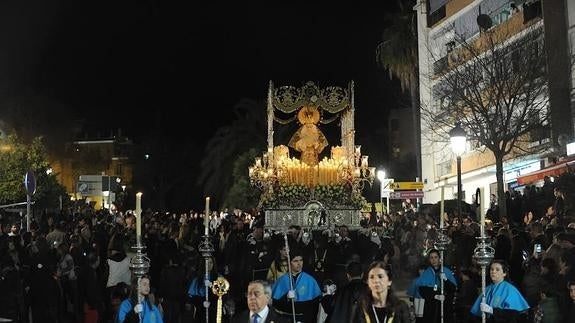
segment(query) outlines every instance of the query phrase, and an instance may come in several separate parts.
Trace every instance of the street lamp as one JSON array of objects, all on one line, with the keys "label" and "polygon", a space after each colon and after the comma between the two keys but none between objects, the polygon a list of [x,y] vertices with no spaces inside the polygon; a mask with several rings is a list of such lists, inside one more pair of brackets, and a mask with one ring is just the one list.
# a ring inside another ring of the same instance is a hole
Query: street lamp
[{"label": "street lamp", "polygon": [[[384,185],[384,181],[386,178],[386,172],[383,170],[378,170],[377,173],[377,177],[380,182],[380,202],[382,206],[382,216],[383,214],[383,195],[385,186]],[[387,197],[387,203],[386,210],[388,213],[389,215],[389,197]]]},{"label": "street lamp", "polygon": [[462,191],[461,168],[461,155],[465,152],[466,144],[466,134],[465,130],[461,127],[459,123],[456,123],[455,126],[449,133],[451,143],[451,147],[453,152],[456,156],[457,164],[457,187],[458,185],[457,194],[457,202],[458,216],[461,216],[461,205]]}]

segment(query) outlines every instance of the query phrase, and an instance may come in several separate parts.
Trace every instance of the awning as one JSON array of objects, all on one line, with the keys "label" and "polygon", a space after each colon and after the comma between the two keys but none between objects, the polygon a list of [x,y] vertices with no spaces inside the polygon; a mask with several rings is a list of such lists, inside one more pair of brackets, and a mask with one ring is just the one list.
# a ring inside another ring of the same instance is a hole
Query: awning
[{"label": "awning", "polygon": [[537,182],[544,179],[547,176],[552,177],[556,177],[570,170],[575,168],[575,160],[568,160],[540,170],[533,172],[517,178],[517,183],[520,185],[525,185]]}]

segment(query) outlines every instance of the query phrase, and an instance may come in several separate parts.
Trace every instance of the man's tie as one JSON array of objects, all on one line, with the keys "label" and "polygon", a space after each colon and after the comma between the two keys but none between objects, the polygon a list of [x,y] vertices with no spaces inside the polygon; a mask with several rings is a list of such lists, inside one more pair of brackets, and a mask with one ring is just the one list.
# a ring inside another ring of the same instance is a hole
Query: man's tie
[{"label": "man's tie", "polygon": [[257,313],[253,315],[252,318],[252,323],[259,323],[259,318],[260,318],[258,314]]}]

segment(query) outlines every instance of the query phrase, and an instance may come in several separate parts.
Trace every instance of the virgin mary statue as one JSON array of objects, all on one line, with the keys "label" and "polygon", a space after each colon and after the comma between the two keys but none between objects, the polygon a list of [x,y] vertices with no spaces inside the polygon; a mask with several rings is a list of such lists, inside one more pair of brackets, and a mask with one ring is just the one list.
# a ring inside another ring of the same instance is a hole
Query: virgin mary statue
[{"label": "virgin mary statue", "polygon": [[301,161],[310,166],[314,166],[318,164],[318,156],[328,144],[327,139],[317,126],[320,120],[320,113],[316,106],[304,106],[299,111],[297,116],[301,126],[292,137],[289,142],[288,145],[301,153]]}]

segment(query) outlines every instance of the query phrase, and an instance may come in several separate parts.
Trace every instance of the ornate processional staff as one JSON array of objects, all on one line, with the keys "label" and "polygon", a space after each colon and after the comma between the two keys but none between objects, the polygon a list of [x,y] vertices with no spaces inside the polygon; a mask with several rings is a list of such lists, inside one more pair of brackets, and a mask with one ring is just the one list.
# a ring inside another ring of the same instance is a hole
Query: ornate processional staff
[{"label": "ornate processional staff", "polygon": [[[287,234],[286,232],[283,232],[284,236],[285,246],[287,254],[288,267],[289,275],[290,289],[288,293],[288,298],[290,298],[291,302],[292,314],[293,323],[296,323],[295,306],[295,293],[293,283],[293,279],[291,267],[290,251],[289,246]],[[291,299],[289,296],[292,296]]]},{"label": "ornate processional staff", "polygon": [[205,300],[203,303],[205,310],[205,322],[209,322],[209,308],[210,304],[209,299],[209,290],[211,286],[210,277],[210,265],[212,260],[212,256],[214,252],[214,248],[211,242],[209,232],[209,213],[210,215],[209,206],[210,198],[206,196],[206,202],[204,220],[204,232],[203,241],[199,245],[198,250],[204,259],[205,265],[204,281],[205,289]]},{"label": "ornate processional staff", "polygon": [[444,321],[444,305],[445,299],[444,282],[443,277],[445,276],[444,271],[444,252],[447,248],[447,246],[450,242],[449,237],[445,234],[444,221],[444,188],[442,185],[441,190],[441,194],[440,215],[439,213],[440,221],[440,228],[437,239],[435,242],[435,247],[440,253],[440,291],[441,295],[440,300],[440,318],[441,318],[440,322],[443,323]]},{"label": "ornate processional staff", "polygon": [[[141,201],[142,193],[138,192],[136,195],[136,208],[134,213],[136,220],[136,245],[131,248],[136,250],[136,254],[130,261],[130,270],[134,276],[138,277],[137,283],[138,297],[138,304],[141,304],[143,300],[141,293],[140,279],[147,273],[150,267],[150,260],[143,251],[146,247],[142,243],[141,237],[142,219],[142,214]],[[142,312],[138,313],[140,323],[142,321]]]},{"label": "ornate processional staff", "polygon": [[230,285],[228,281],[223,277],[218,277],[214,282],[212,288],[213,293],[218,296],[217,306],[216,323],[221,323],[222,321],[222,298],[228,291],[230,287]]},{"label": "ornate processional staff", "polygon": [[[486,269],[489,264],[494,257],[495,251],[490,245],[488,238],[485,233],[485,218],[482,214],[480,227],[481,229],[480,237],[477,238],[478,241],[477,246],[474,251],[474,257],[476,261],[481,267],[482,289],[482,303],[486,302],[485,290],[486,288]],[[482,323],[486,323],[486,314],[482,310]]]}]

